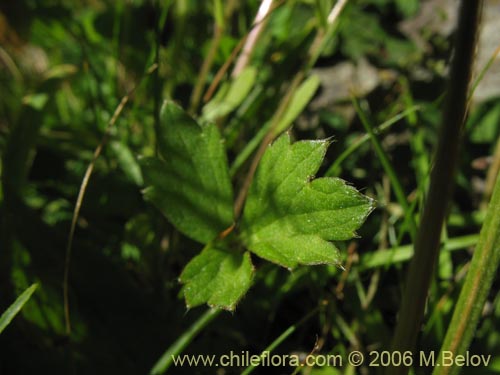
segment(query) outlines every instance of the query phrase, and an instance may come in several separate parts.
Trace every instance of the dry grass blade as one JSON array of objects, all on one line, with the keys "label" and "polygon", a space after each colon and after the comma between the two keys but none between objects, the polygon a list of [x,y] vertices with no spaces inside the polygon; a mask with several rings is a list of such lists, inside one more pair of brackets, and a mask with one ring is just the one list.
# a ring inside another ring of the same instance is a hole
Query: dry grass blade
[{"label": "dry grass blade", "polygon": [[71,335],[71,323],[69,309],[69,272],[73,241],[77,222],[86,190],[96,162],[100,155],[110,135],[110,130],[114,125],[132,95],[145,76],[149,75],[157,69],[157,64],[153,64],[146,72],[140,80],[121,100],[114,112],[112,117],[108,123],[103,137],[101,141],[94,151],[92,159],[87,168],[81,183],[75,206],[73,213],[69,235],[66,249],[63,282],[63,297],[66,335]]},{"label": "dry grass blade", "polygon": [[[229,57],[224,63],[222,67],[218,70],[212,82],[206,92],[203,98],[203,102],[208,102],[212,97],[220,82],[232,63],[235,59],[240,51],[245,46],[248,39],[253,30],[267,20],[267,19],[272,13],[276,9],[284,3],[284,0],[282,0],[274,4],[269,10],[263,18],[255,22],[252,29],[244,36],[236,46],[231,53]],[[233,77],[237,75],[233,70]],[[249,54],[248,50],[246,53]]]},{"label": "dry grass blade", "polygon": [[[328,35],[324,30],[320,30],[317,34],[308,51],[308,60],[300,71],[298,71],[288,88],[286,93],[279,105],[271,121],[271,125],[269,131],[261,143],[252,161],[248,172],[236,198],[234,207],[235,217],[238,218],[241,213],[250,185],[259,163],[267,147],[279,134],[276,133],[276,129],[290,102],[296,90],[305,77],[307,72],[314,64],[319,56],[324,42]],[[329,32],[334,24],[347,3],[347,0],[339,0],[332,9],[329,14],[328,18]]]}]

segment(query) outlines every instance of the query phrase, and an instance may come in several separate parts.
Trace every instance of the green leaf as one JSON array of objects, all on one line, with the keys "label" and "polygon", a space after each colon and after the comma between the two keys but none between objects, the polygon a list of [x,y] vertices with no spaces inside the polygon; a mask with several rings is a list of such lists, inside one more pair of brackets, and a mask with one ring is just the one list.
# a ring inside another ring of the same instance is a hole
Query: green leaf
[{"label": "green leaf", "polygon": [[[372,13],[369,13],[363,10],[362,7],[346,6],[342,15],[339,26],[339,33],[342,41],[339,45],[342,54],[350,58],[355,61],[359,60],[361,57],[369,55],[376,55],[380,53],[381,45],[388,35],[380,23],[378,18]],[[352,22],[351,19],[356,19],[358,22]]]},{"label": "green leaf", "polygon": [[398,11],[406,18],[408,18],[415,15],[417,12],[419,8],[419,1],[417,0],[396,0],[396,6]]},{"label": "green leaf", "polygon": [[202,243],[208,243],[233,223],[233,195],[224,147],[217,127],[213,125],[200,126],[179,107],[171,102],[165,102],[162,108],[158,142],[159,151],[161,158],[147,158],[140,160],[146,186],[144,193],[145,198],[154,204],[169,220],[177,229],[187,236]]},{"label": "green leaf", "polygon": [[256,68],[252,67],[247,67],[242,71],[232,83],[223,85],[212,100],[203,107],[203,118],[208,121],[213,121],[228,114],[238,107],[248,95],[254,85],[257,74]]},{"label": "green leaf", "polygon": [[290,144],[290,137],[286,133],[267,149],[261,161],[251,186],[244,210],[241,226],[241,238],[248,249],[263,258],[289,268],[293,268],[299,264],[309,265],[330,263],[338,264],[340,260],[337,248],[330,241],[346,240],[356,236],[355,232],[374,208],[373,200],[363,195],[339,178],[323,178],[313,179],[321,164],[330,141],[302,141]]},{"label": "green leaf", "polygon": [[236,253],[217,247],[207,247],[197,256],[192,259],[185,268],[180,277],[180,281],[184,284],[183,291],[188,309],[189,308],[205,303],[213,307],[217,307],[233,311],[237,303],[250,287],[254,271],[249,252],[241,253]]},{"label": "green leaf", "polygon": [[287,129],[292,123],[300,114],[305,108],[312,98],[317,90],[320,84],[320,78],[316,75],[311,75],[307,80],[302,83],[294,94],[282,118],[276,127],[274,133],[279,134]]},{"label": "green leaf", "polygon": [[132,152],[129,147],[125,144],[121,142],[117,141],[113,141],[110,145],[117,158],[118,165],[119,165],[127,177],[138,186],[143,186],[143,179],[140,167],[135,158]]},{"label": "green leaf", "polygon": [[34,109],[38,111],[39,111],[43,110],[49,99],[49,95],[45,93],[37,93],[33,94],[30,94],[23,97],[23,104],[30,106]]},{"label": "green leaf", "polygon": [[498,125],[500,121],[500,105],[497,104],[489,110],[487,111],[485,115],[481,118],[475,121],[471,132],[470,137],[471,142],[476,143],[491,143],[495,141],[499,135],[499,129]]},{"label": "green leaf", "polygon": [[0,320],[0,333],[5,329],[22,308],[29,299],[36,289],[38,285],[37,284],[33,284],[23,292],[9,308],[1,315]]}]

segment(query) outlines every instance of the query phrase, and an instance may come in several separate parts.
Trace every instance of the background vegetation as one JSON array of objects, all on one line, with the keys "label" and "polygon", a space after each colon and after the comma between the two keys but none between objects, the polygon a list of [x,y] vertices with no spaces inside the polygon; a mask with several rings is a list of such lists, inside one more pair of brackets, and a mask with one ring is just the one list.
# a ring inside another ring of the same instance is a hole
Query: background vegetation
[{"label": "background vegetation", "polygon": [[[160,106],[164,98],[173,99],[202,121],[215,120],[224,138],[236,192],[243,183],[251,161],[250,144],[259,145],[259,131],[272,119],[299,71],[319,78],[311,86],[292,106],[306,108],[291,116],[293,139],[334,139],[318,175],[339,176],[377,201],[377,207],[352,241],[338,244],[346,271],[334,266],[299,267],[293,271],[254,258],[257,270],[252,288],[233,312],[218,314],[187,347],[185,354],[226,354],[230,351],[260,353],[287,329],[295,328],[276,349],[275,353],[345,353],[388,348],[394,331],[415,231],[412,221],[419,218],[436,143],[456,9],[446,1],[353,0],[345,6],[333,30],[326,19],[335,2],[327,0],[276,1],[249,60],[255,74],[230,93],[237,94],[247,84],[249,92],[234,105],[215,101],[205,107],[203,96],[221,68],[248,33],[260,5],[259,1],[104,1],[25,0],[0,4],[0,141],[2,186],[0,193],[0,311],[4,311],[33,282],[39,285],[19,315],[0,336],[0,374],[142,374],[147,373],[170,345],[207,311],[205,306],[187,310],[177,280],[186,264],[202,247],[179,233],[154,206],[144,201],[141,191],[144,187],[138,157],[155,155]],[[418,350],[427,351],[440,349],[487,209],[499,163],[500,105],[493,75],[484,77],[474,96],[463,140],[454,192],[428,302],[426,318],[419,337]],[[464,368],[462,374],[500,374],[500,297],[498,274],[485,303],[470,352],[494,355],[489,368]],[[73,240],[69,277],[70,335],[65,322],[63,286],[67,244],[74,207],[86,169],[102,139],[106,140],[86,189]],[[500,42],[485,21],[477,72],[483,68]],[[365,367],[357,368],[302,368],[304,374],[372,373]],[[214,373],[212,368],[171,368],[171,373]],[[123,97],[130,93],[129,100],[113,126],[107,127]],[[366,133],[382,124],[376,135],[381,146],[378,151]],[[319,50],[313,48],[316,35],[329,30]],[[230,85],[232,64],[220,84]],[[498,2],[492,1],[488,13],[498,14]],[[239,373],[242,369],[226,369],[219,373]],[[311,60],[311,50],[320,53]]]}]

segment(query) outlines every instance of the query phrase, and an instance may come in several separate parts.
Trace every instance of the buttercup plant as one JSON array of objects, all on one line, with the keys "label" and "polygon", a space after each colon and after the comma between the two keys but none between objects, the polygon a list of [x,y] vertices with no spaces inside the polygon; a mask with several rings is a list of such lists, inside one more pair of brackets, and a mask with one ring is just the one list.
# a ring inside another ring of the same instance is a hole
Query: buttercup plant
[{"label": "buttercup plant", "polygon": [[[0,373],[101,374],[283,373],[308,375],[343,374],[415,374],[500,373],[500,299],[498,266],[500,262],[500,127],[500,92],[494,84],[498,71],[500,7],[489,1],[481,13],[481,1],[326,0],[192,1],[64,2],[23,0],[0,7],[0,74],[3,89],[0,98]],[[462,366],[464,357],[479,359]]]},{"label": "buttercup plant", "polygon": [[158,140],[159,157],[142,159],[142,168],[146,185],[143,196],[159,209],[178,230],[195,241],[205,244],[204,249],[188,263],[180,276],[187,308],[206,303],[210,306],[232,311],[250,287],[255,270],[250,253],[291,270],[299,265],[340,264],[340,254],[333,242],[351,239],[374,207],[374,201],[340,179],[331,177],[315,178],[330,143],[328,140],[302,141],[292,143],[288,134],[281,135],[264,153],[250,187],[241,218],[235,218],[233,212],[233,193],[223,141],[217,127],[212,124],[200,125],[173,102],[167,100],[162,107]]}]

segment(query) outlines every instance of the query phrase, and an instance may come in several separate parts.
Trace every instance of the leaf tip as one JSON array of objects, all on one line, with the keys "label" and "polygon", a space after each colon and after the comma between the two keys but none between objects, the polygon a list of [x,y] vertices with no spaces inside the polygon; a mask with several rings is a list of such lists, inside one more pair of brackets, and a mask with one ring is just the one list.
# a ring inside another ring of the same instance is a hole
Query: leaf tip
[{"label": "leaf tip", "polygon": [[366,195],[363,196],[367,199],[368,208],[365,216],[365,220],[377,207],[377,203],[376,199]]},{"label": "leaf tip", "polygon": [[344,272],[346,271],[346,269],[341,262],[337,262],[335,265],[339,268]]}]

